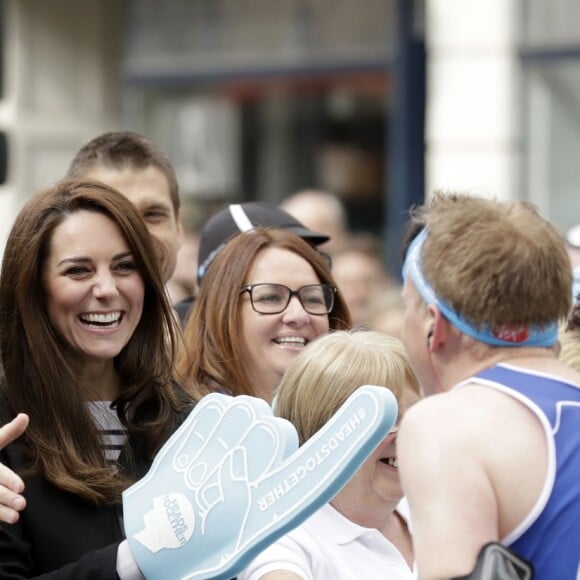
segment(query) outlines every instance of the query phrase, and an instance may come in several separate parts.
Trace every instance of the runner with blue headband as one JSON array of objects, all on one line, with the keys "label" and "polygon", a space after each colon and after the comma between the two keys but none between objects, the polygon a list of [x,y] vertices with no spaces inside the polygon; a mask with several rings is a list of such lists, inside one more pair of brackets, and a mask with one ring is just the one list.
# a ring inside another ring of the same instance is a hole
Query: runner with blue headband
[{"label": "runner with blue headband", "polygon": [[401,482],[410,507],[418,577],[480,580],[484,578],[527,579],[580,579],[580,373],[561,359],[557,341],[557,324],[566,321],[572,306],[572,266],[562,234],[530,204],[522,201],[502,201],[470,195],[440,192],[412,210],[408,233],[417,233],[405,254],[403,297],[405,305],[401,336],[425,396],[406,413],[398,433],[397,445]]},{"label": "runner with blue headband", "polygon": [[408,249],[402,272],[404,281],[409,276],[423,299],[427,304],[434,304],[438,307],[447,320],[462,332],[475,339],[493,346],[529,346],[550,347],[556,343],[558,335],[558,323],[554,322],[544,327],[536,327],[528,325],[502,325],[493,327],[483,326],[479,328],[464,318],[442,299],[437,294],[424,275],[421,260],[421,252],[429,232],[424,228],[413,241]]}]

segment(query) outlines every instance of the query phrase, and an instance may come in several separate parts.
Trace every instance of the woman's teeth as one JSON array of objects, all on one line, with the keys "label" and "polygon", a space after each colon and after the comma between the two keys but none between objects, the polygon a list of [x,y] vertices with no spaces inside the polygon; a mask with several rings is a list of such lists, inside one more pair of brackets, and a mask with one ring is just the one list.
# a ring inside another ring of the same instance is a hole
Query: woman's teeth
[{"label": "woman's teeth", "polygon": [[279,337],[273,341],[277,344],[283,345],[298,346],[302,347],[306,345],[306,339],[303,337]]},{"label": "woman's teeth", "polygon": [[115,325],[121,320],[121,314],[120,310],[115,312],[105,313],[84,313],[79,316],[80,320],[84,323],[92,325],[103,326]]}]

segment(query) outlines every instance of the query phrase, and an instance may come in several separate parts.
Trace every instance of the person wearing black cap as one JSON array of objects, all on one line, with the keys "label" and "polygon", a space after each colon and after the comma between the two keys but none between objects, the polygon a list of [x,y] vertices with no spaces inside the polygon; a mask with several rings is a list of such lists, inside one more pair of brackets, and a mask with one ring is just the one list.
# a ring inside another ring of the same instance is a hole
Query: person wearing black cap
[{"label": "person wearing black cap", "polygon": [[[231,204],[219,211],[209,219],[202,230],[198,254],[198,261],[197,280],[199,285],[210,265],[229,239],[238,233],[250,231],[258,227],[263,227],[286,230],[296,234],[315,247],[331,239],[328,235],[308,229],[299,221],[283,210],[274,205],[263,202],[244,202],[246,203]],[[185,324],[195,298],[191,296],[175,304],[175,309],[182,324]],[[324,254],[325,259],[329,261],[329,257]]]}]

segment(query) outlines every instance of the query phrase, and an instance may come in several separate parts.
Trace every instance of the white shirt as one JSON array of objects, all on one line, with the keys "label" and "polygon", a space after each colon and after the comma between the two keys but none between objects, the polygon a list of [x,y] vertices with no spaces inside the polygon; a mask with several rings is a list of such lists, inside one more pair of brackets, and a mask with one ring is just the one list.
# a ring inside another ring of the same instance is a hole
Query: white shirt
[{"label": "white shirt", "polygon": [[349,520],[333,508],[330,504],[326,504],[301,525],[282,537],[256,557],[244,571],[238,575],[238,580],[258,580],[267,573],[279,570],[292,572],[307,580],[391,580],[411,580],[417,577],[415,571],[410,569],[400,552],[382,533],[375,529],[362,527]]}]

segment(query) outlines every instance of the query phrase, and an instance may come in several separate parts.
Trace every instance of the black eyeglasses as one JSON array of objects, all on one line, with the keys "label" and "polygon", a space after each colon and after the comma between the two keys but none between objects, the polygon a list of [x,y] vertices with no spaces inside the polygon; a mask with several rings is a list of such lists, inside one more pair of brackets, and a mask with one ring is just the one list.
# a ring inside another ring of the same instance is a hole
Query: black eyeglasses
[{"label": "black eyeglasses", "polygon": [[333,310],[337,288],[326,284],[314,284],[304,286],[296,290],[292,290],[285,285],[270,283],[262,283],[245,286],[239,293],[249,292],[252,308],[259,314],[280,314],[287,308],[292,297],[296,295],[305,311],[313,315],[327,315]]}]

